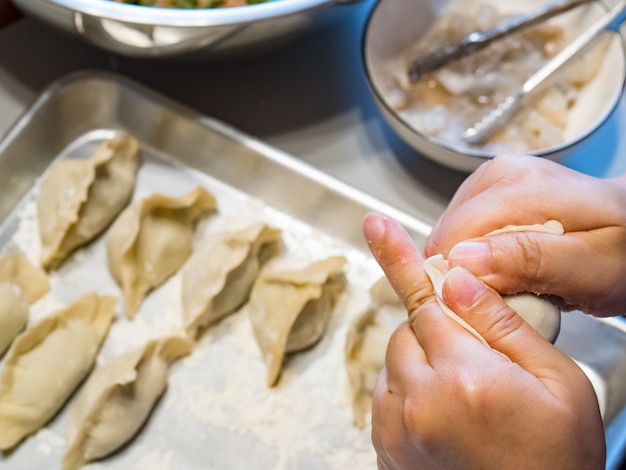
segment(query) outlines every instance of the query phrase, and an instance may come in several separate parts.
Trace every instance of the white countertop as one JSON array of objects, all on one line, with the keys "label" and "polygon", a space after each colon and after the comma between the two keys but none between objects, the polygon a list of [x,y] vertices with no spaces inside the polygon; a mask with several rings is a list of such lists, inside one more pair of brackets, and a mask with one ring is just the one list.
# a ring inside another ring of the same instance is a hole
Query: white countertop
[{"label": "white countertop", "polygon": [[[247,132],[372,195],[429,223],[435,222],[465,175],[442,167],[420,155],[401,141],[383,119],[371,98],[364,76],[360,50],[362,30],[373,1],[366,0],[359,4],[334,8],[346,9],[339,20],[297,38],[289,44],[263,54],[226,60],[197,62],[139,60],[117,57],[82,43],[27,17],[0,32],[0,133],[4,133],[25,108],[48,84],[66,74],[80,69],[102,69],[124,74],[201,111]],[[614,114],[582,148],[562,163],[568,166],[599,177],[626,173],[626,104],[624,98]]]}]

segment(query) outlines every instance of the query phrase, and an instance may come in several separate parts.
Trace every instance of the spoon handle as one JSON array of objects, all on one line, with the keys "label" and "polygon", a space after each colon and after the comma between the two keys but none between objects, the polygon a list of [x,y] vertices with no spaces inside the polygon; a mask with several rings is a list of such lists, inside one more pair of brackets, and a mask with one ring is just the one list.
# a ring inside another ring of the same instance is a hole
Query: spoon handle
[{"label": "spoon handle", "polygon": [[485,31],[472,33],[460,41],[442,47],[413,60],[408,70],[408,75],[411,82],[417,82],[425,73],[433,71],[444,66],[450,62],[465,57],[481,50],[498,40],[532,26],[584,4],[595,0],[557,0],[524,14],[516,15]]}]

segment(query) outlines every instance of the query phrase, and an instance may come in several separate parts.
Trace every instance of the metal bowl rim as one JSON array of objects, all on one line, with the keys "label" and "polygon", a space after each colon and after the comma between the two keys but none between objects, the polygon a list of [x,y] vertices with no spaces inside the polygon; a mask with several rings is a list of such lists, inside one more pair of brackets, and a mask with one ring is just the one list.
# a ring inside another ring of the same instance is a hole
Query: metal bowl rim
[{"label": "metal bowl rim", "polygon": [[277,0],[264,3],[239,7],[212,9],[184,9],[149,7],[120,3],[109,0],[40,0],[66,9],[74,13],[87,15],[103,19],[135,24],[174,27],[201,27],[240,24],[286,16],[335,2],[335,0]]}]

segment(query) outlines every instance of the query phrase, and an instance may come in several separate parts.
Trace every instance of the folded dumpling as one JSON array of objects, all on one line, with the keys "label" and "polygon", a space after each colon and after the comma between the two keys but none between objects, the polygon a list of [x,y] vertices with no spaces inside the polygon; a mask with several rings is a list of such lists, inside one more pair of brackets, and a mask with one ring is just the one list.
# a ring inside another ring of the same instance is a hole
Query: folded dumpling
[{"label": "folded dumpling", "polygon": [[125,302],[126,315],[132,319],[136,314],[142,301],[149,292],[163,283],[180,268],[190,253],[193,245],[195,224],[202,217],[216,208],[216,201],[212,194],[203,188],[199,187],[188,194],[178,197],[156,194],[135,203],[124,210],[107,233],[106,240],[108,263],[111,273],[122,289]]},{"label": "folded dumpling", "polygon": [[0,358],[16,336],[27,324],[29,313],[29,305],[43,297],[49,290],[49,282],[45,273],[40,269],[34,266],[20,253],[14,252],[0,257]]},{"label": "folded dumpling", "polygon": [[41,185],[38,201],[38,212],[40,236],[42,245],[41,262],[45,268],[56,268],[75,249],[97,237],[114,219],[130,199],[134,186],[139,161],[137,141],[123,132],[117,132],[113,138],[102,143],[90,159],[66,159],[55,163],[45,175]]},{"label": "folded dumpling", "polygon": [[[503,296],[503,300],[512,308],[531,326],[550,342],[554,343],[559,335],[561,320],[561,310],[549,297],[527,292],[517,294]],[[445,313],[471,333],[480,341],[487,346],[487,342],[475,329],[461,318],[444,303],[442,293],[445,276],[449,268],[447,260],[439,253],[430,257],[424,261],[424,268],[431,281],[438,304]],[[543,224],[521,225],[509,225],[503,228],[491,232],[484,236],[495,236],[506,233],[528,231],[560,235],[564,234],[564,226],[556,220],[550,220]]]},{"label": "folded dumpling", "polygon": [[29,306],[15,290],[14,284],[3,282],[0,285],[0,358],[10,345],[13,340],[26,325],[29,317]]},{"label": "folded dumpling", "polygon": [[198,244],[182,271],[182,295],[185,327],[190,337],[195,337],[199,331],[233,312],[247,301],[252,287],[265,256],[272,246],[276,246],[280,238],[280,231],[268,226],[262,222],[255,222],[243,228],[235,231],[228,230],[211,235]]},{"label": "folded dumpling", "polygon": [[346,260],[343,256],[333,256],[296,269],[288,268],[284,269],[277,263],[271,263],[263,269],[254,285],[250,298],[250,316],[254,333],[268,368],[267,381],[269,386],[275,385],[280,375],[285,354],[296,352],[311,347],[319,341],[325,331],[337,298],[345,286],[346,281],[343,271]]},{"label": "folded dumpling", "polygon": [[99,348],[107,333],[113,317],[116,300],[111,296],[101,296],[91,293],[83,296],[66,308],[46,318],[17,337],[8,353],[4,369],[0,378],[0,449],[12,448],[25,437],[37,430],[55,415],[91,369]]},{"label": "folded dumpling", "polygon": [[78,469],[87,462],[105,457],[130,440],[139,430],[148,417],[155,404],[166,388],[169,365],[179,358],[191,353],[194,342],[178,335],[149,341],[143,348],[119,356],[93,372],[82,389],[69,413],[67,433],[68,450],[63,460],[62,469],[67,470]]},{"label": "folded dumpling", "polygon": [[384,367],[386,350],[390,336],[400,323],[407,319],[407,312],[400,300],[385,277],[383,277],[373,285],[370,291],[371,299],[369,308],[359,316],[350,324],[346,341],[346,365],[353,394],[353,415],[355,425],[361,428],[365,427],[365,418],[371,410],[372,397],[376,381],[379,373]]}]

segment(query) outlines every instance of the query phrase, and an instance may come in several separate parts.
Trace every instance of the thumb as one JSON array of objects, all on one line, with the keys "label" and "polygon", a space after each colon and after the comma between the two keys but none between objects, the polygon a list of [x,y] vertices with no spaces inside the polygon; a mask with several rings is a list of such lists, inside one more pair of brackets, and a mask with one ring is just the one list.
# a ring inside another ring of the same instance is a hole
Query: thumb
[{"label": "thumb", "polygon": [[555,350],[546,340],[517,314],[512,308],[508,306],[497,292],[483,283],[466,270],[459,267],[450,270],[446,276],[443,287],[443,300],[452,310],[469,324],[483,337],[490,347],[502,353],[525,369],[531,372],[555,366],[552,362]]},{"label": "thumb", "polygon": [[603,286],[607,293],[622,288],[616,285],[616,279],[623,280],[623,263],[616,263],[611,261],[626,254],[626,250],[617,254],[614,247],[624,246],[620,231],[610,227],[584,232],[571,232],[561,235],[532,232],[518,232],[491,236],[460,242],[451,249],[448,259],[450,267],[459,266],[467,269],[484,282],[502,294],[525,292],[554,295],[563,298],[568,308],[575,307],[598,315],[615,314],[615,306],[611,303],[612,297],[605,295],[598,296],[598,286]]}]

